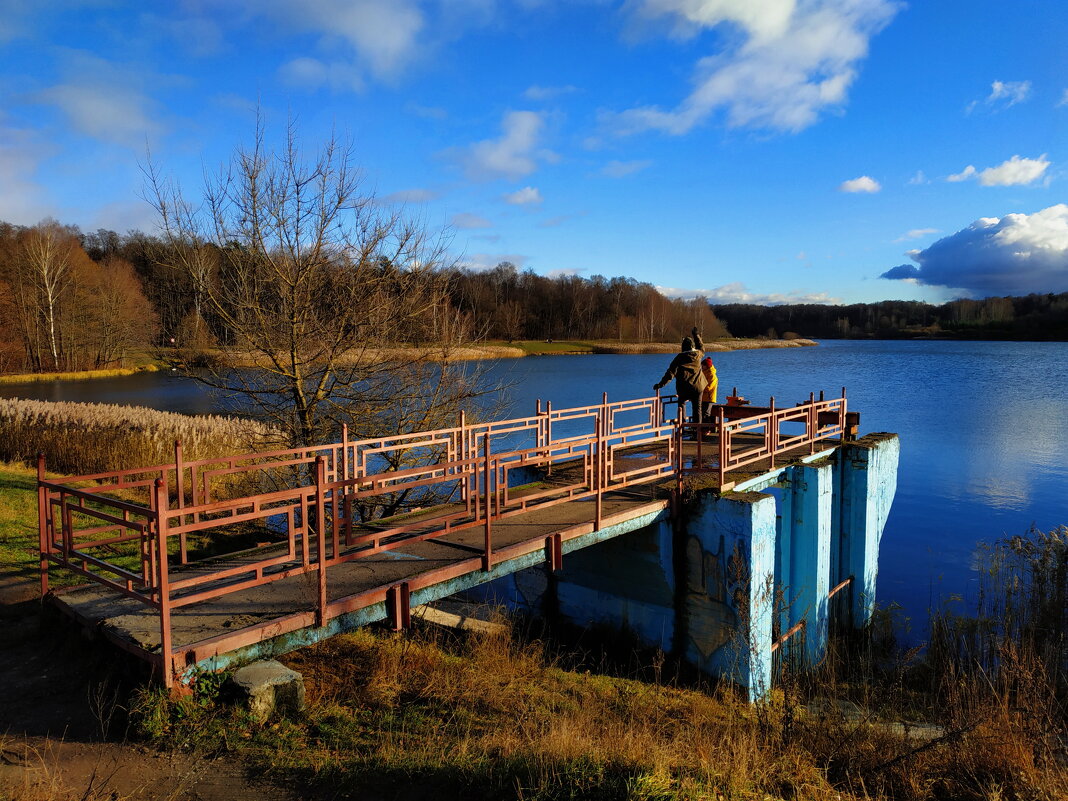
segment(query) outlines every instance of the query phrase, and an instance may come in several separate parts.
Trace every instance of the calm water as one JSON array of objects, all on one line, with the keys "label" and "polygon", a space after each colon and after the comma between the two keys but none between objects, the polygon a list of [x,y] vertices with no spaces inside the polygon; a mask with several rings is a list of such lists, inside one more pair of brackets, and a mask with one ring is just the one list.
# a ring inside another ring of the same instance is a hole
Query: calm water
[{"label": "calm water", "polygon": [[[882,544],[878,594],[881,603],[897,602],[919,620],[931,604],[951,594],[969,595],[974,582],[971,567],[976,542],[1022,533],[1033,524],[1046,529],[1068,522],[1068,343],[876,342],[828,341],[815,348],[727,352],[716,356],[722,398],[732,385],[758,405],[774,394],[779,405],[790,405],[822,389],[835,396],[846,386],[851,408],[861,412],[861,432],[888,431],[901,434],[902,449],[898,492]],[[530,358],[500,361],[489,368],[493,377],[511,384],[511,405],[517,416],[533,412],[535,398],[550,399],[557,408],[598,403],[604,390],[612,401],[648,395],[672,357],[665,355],[629,356],[595,355]],[[0,387],[0,396],[120,403],[187,412],[218,411],[221,403],[192,382],[170,374],[146,374],[119,379],[53,384]]]}]

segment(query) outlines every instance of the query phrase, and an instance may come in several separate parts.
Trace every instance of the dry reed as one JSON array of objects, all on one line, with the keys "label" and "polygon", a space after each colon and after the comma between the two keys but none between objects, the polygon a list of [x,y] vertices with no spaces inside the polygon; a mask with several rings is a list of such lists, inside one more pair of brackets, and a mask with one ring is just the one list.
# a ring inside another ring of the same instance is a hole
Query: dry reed
[{"label": "dry reed", "polygon": [[90,474],[114,470],[164,464],[173,461],[175,440],[182,441],[186,459],[212,458],[251,451],[268,436],[268,431],[262,424],[244,419],[218,416],[191,416],[139,407],[84,403],[34,401],[23,399],[0,399],[0,461],[34,463],[38,453],[44,453],[49,470],[71,474]]}]

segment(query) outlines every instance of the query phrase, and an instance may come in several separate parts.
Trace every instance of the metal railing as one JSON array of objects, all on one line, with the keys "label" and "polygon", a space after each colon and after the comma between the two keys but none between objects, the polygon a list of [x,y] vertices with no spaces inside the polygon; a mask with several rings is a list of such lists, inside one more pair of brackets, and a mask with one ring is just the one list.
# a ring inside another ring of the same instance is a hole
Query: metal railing
[{"label": "metal railing", "polygon": [[[680,413],[668,420],[671,395],[640,399],[557,410],[539,402],[534,416],[502,421],[469,423],[463,415],[457,427],[365,440],[350,440],[345,429],[339,442],[326,445],[187,461],[178,442],[173,463],[55,480],[46,479],[43,456],[38,465],[41,591],[49,592],[49,565],[55,565],[159,611],[161,648],[155,658],[168,685],[172,679],[171,612],[181,607],[294,576],[307,575],[315,588],[314,623],[320,625],[345,609],[327,601],[327,568],[465,529],[483,527],[480,561],[486,571],[495,564],[494,522],[529,510],[592,498],[595,529],[603,527],[605,494],[631,486],[664,481],[697,471],[717,472],[722,486],[728,472],[831,437],[846,432],[845,394],[839,400],[814,400],[786,410],[718,407],[715,423],[685,423]],[[227,559],[191,558],[190,545],[252,526],[270,541],[225,554]],[[710,428],[719,438],[719,463],[710,467],[686,458],[683,442],[688,429],[701,438]],[[424,508],[383,519],[373,519],[378,506],[402,493]],[[805,430],[783,437],[780,427],[801,422]]]}]

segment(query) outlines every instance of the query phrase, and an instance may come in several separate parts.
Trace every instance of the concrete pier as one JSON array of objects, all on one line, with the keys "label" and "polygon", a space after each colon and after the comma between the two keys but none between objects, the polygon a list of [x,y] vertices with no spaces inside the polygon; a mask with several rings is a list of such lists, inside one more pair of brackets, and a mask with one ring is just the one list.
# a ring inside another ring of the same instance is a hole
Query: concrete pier
[{"label": "concrete pier", "polygon": [[894,495],[900,446],[896,435],[871,435],[861,440],[815,454],[807,460],[751,478],[723,496],[710,489],[687,492],[673,515],[627,535],[569,555],[555,575],[543,567],[509,575],[472,590],[477,598],[534,614],[550,611],[578,625],[603,624],[625,627],[645,644],[672,652],[708,674],[728,678],[743,688],[751,700],[762,700],[771,688],[776,639],[797,626],[796,633],[781,640],[781,651],[802,664],[815,664],[825,655],[831,623],[830,591],[838,585],[853,598],[851,604],[834,604],[852,613],[836,624],[863,627],[870,619],[875,597],[880,540]]}]

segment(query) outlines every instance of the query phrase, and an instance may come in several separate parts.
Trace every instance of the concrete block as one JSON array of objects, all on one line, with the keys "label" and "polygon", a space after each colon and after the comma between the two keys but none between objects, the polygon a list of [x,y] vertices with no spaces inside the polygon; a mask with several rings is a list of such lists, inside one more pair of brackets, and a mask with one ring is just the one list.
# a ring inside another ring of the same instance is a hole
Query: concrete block
[{"label": "concrete block", "polygon": [[252,714],[258,721],[263,722],[275,715],[294,715],[303,712],[305,701],[305,689],[302,675],[273,660],[265,660],[240,668],[233,675],[230,681],[237,698],[246,704]]},{"label": "concrete block", "polygon": [[833,466],[829,461],[818,464],[790,467],[791,515],[791,531],[788,582],[783,589],[787,606],[787,630],[800,622],[805,622],[804,636],[788,640],[786,647],[790,653],[799,654],[799,644],[804,643],[803,659],[813,666],[823,657],[826,650],[828,631],[828,595],[830,587]]}]

